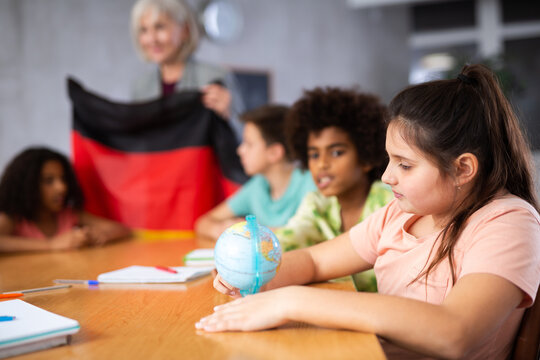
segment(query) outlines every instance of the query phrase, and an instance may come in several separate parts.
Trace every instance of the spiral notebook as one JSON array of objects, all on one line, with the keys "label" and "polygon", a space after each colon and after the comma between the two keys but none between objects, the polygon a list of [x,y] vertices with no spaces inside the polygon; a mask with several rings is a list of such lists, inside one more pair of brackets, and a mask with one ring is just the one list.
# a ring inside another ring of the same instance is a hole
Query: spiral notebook
[{"label": "spiral notebook", "polygon": [[169,268],[177,272],[175,273],[164,271],[152,266],[144,266],[135,265],[101,274],[97,278],[100,283],[180,283],[189,281],[208,274],[213,270],[214,266],[198,267],[192,267],[184,266],[171,267]]},{"label": "spiral notebook", "polygon": [[16,300],[0,301],[0,314],[15,317],[13,320],[0,322],[0,358],[8,357],[57,346],[69,343],[71,334],[78,332],[80,328],[79,323],[75,320],[50,312],[21,300]]}]

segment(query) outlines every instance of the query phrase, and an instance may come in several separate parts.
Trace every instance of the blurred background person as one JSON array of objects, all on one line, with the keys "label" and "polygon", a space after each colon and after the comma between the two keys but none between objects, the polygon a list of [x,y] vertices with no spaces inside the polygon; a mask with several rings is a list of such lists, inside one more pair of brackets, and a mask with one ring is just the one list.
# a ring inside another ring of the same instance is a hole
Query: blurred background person
[{"label": "blurred background person", "polygon": [[130,236],[130,230],[121,224],[101,217],[95,216],[83,210],[84,197],[69,160],[62,154],[45,147],[31,147],[21,152],[9,163],[0,180],[0,253],[7,252],[60,250],[76,249],[84,246],[99,245]]},{"label": "blurred background person", "polygon": [[134,81],[131,91],[133,100],[146,100],[168,95],[183,90],[200,90],[202,94],[202,101],[204,105],[228,121],[240,140],[242,126],[237,117],[244,109],[243,102],[235,80],[231,72],[219,66],[194,60],[192,56],[198,46],[201,35],[195,15],[183,0],[139,0],[134,4],[131,14],[131,33],[136,49],[144,60],[155,64],[159,67],[153,71],[141,75]]},{"label": "blurred background person", "polygon": [[238,222],[244,221],[245,216],[251,214],[256,216],[259,223],[269,227],[283,226],[296,211],[305,194],[316,189],[309,171],[298,168],[292,159],[292,155],[286,146],[285,129],[285,121],[288,107],[281,105],[266,105],[244,113],[240,118],[245,125],[243,140],[237,151],[240,157],[245,173],[252,177],[240,190],[207,213],[199,218],[195,227],[198,236],[208,237],[215,241],[230,226]]}]

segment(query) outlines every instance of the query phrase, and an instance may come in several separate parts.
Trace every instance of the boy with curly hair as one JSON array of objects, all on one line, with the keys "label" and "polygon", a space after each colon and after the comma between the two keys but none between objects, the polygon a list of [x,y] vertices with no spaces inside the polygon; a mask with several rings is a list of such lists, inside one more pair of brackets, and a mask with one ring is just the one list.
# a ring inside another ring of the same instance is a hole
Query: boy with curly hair
[{"label": "boy with curly hair", "polygon": [[[348,230],[354,225],[362,221],[393,198],[391,190],[379,180],[385,168],[387,160],[385,149],[385,141],[387,110],[376,96],[345,89],[326,87],[304,92],[304,96],[294,103],[287,116],[286,122],[286,135],[294,157],[299,160],[303,168],[308,168],[318,189],[306,195],[295,214],[284,227],[274,230],[285,251],[310,246],[323,241],[331,239]],[[376,291],[376,282],[373,272],[353,275],[357,289],[367,291]]]}]

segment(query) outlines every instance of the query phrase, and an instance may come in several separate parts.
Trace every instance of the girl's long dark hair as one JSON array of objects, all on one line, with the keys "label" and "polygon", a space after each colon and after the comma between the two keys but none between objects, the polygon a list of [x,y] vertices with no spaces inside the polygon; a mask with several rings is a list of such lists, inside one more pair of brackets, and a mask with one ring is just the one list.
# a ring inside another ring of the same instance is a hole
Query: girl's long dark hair
[{"label": "girl's long dark hair", "polygon": [[462,203],[457,206],[450,221],[443,229],[438,239],[441,243],[432,261],[414,281],[427,276],[439,264],[447,258],[450,264],[453,283],[455,278],[453,250],[466,222],[472,214],[490,202],[503,189],[523,199],[539,210],[533,182],[533,165],[531,152],[516,116],[510,104],[503,94],[495,76],[489,69],[482,65],[465,65],[457,79],[434,81],[408,87],[399,93],[390,104],[391,121],[397,124],[404,138],[432,159],[444,176],[453,176],[452,165],[455,159],[463,153],[472,153],[477,157],[479,164],[478,173],[474,180],[471,192]]},{"label": "girl's long dark hair", "polygon": [[71,166],[67,158],[63,155],[50,149],[42,147],[28,148],[16,156],[7,166],[0,181],[0,212],[3,212],[18,221],[24,219],[31,221],[35,221],[41,202],[40,184],[42,168],[46,162],[51,160],[58,161],[63,167],[66,185],[68,189],[65,200],[65,205],[77,210],[81,210],[83,206],[83,195]]}]

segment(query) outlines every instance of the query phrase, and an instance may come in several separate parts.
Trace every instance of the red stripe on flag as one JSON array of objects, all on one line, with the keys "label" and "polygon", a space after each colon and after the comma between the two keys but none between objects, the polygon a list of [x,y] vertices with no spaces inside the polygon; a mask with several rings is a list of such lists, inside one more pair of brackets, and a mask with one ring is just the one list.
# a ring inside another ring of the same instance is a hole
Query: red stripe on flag
[{"label": "red stripe on flag", "polygon": [[133,228],[155,230],[192,230],[195,220],[237,190],[240,186],[225,178],[222,174],[212,148],[207,146],[182,148],[169,151],[141,153],[129,153],[111,149],[80,135],[77,131],[72,131],[72,153],[75,172],[85,195],[85,209],[91,213],[121,222]]}]

